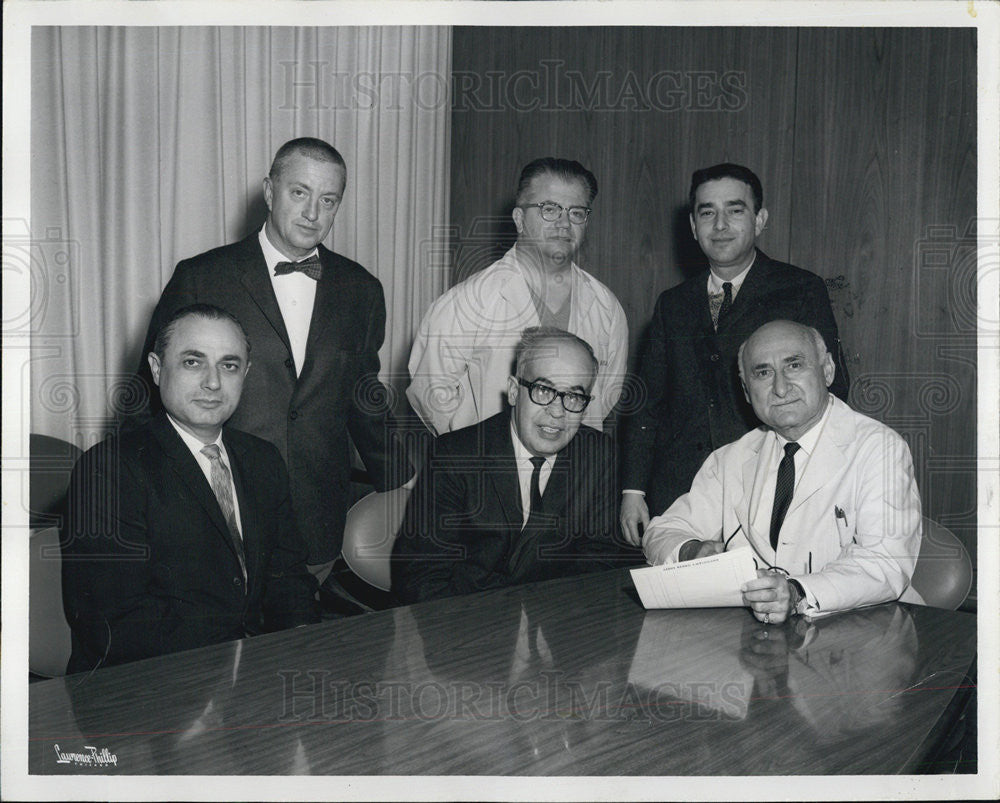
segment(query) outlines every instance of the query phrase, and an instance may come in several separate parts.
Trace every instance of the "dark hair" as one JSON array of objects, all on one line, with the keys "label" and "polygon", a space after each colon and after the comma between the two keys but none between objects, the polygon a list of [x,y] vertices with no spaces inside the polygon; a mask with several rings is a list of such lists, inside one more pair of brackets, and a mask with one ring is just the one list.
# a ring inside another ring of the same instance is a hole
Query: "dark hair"
[{"label": "dark hair", "polygon": [[588,205],[592,203],[598,192],[598,185],[594,174],[577,161],[544,156],[527,164],[522,170],[519,179],[515,203],[517,206],[522,203],[530,185],[535,178],[542,174],[549,173],[565,181],[577,180],[582,182],[588,191]]},{"label": "dark hair", "polygon": [[251,346],[245,330],[239,320],[230,312],[220,307],[211,304],[197,303],[178,308],[158,330],[152,351],[162,360],[169,345],[170,340],[177,325],[183,319],[189,317],[199,317],[210,320],[229,320],[237,326],[242,335],[249,355]]},{"label": "dark hair", "polygon": [[747,184],[751,189],[754,200],[754,214],[758,213],[763,206],[763,192],[761,182],[755,173],[748,168],[734,163],[722,163],[714,166],[697,170],[692,175],[689,197],[689,206],[691,214],[695,214],[695,205],[696,191],[701,185],[710,181],[726,178],[731,178]]},{"label": "dark hair", "polygon": [[296,153],[319,161],[330,162],[338,165],[344,169],[346,182],[346,164],[341,154],[330,144],[320,139],[308,137],[303,137],[288,141],[279,148],[270,167],[269,176],[273,182],[279,177],[288,159]]},{"label": "dark hair", "polygon": [[543,353],[546,351],[544,344],[554,341],[575,344],[584,348],[590,359],[594,378],[597,374],[599,363],[590,344],[576,335],[562,329],[550,326],[527,327],[523,332],[515,351],[515,375],[520,377],[523,364],[534,358],[539,352]]}]

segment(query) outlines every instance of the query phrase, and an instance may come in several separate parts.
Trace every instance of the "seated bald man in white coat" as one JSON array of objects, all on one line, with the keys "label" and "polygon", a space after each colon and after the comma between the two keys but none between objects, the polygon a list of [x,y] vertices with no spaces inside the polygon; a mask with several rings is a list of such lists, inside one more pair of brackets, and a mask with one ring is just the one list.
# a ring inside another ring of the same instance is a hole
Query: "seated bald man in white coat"
[{"label": "seated bald man in white coat", "polygon": [[898,599],[909,584],[921,543],[921,505],[908,446],[898,434],[879,422],[858,413],[828,392],[836,368],[820,334],[814,329],[787,321],[775,321],[758,328],[739,350],[739,370],[747,397],[763,425],[710,454],[693,481],[691,490],[649,523],[642,544],[651,564],[688,560],[750,545],[761,568],[758,578],[743,586],[744,601],[764,623],[780,623],[793,613],[814,614],[846,610]]}]

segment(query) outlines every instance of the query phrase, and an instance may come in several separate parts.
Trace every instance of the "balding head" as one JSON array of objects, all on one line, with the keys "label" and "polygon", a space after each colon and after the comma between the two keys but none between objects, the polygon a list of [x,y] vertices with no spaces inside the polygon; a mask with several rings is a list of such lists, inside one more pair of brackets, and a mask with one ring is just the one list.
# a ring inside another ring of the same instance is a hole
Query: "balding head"
[{"label": "balding head", "polygon": [[790,321],[780,320],[771,322],[757,329],[740,347],[738,358],[740,374],[747,398],[760,420],[788,440],[797,440],[820,420],[826,408],[829,386],[833,381],[835,367],[821,334],[815,329]]}]

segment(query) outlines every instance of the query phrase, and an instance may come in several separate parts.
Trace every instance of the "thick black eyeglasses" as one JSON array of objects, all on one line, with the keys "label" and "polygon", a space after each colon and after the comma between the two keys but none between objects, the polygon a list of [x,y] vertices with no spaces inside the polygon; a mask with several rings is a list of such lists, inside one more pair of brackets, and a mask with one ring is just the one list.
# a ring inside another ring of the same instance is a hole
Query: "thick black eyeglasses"
[{"label": "thick black eyeglasses", "polygon": [[559,219],[563,211],[566,211],[570,222],[576,224],[582,224],[586,222],[592,210],[588,207],[580,206],[573,206],[566,208],[554,202],[547,201],[543,202],[522,205],[522,208],[536,207],[540,209],[541,216],[544,221],[553,222]]},{"label": "thick black eyeglasses", "polygon": [[538,382],[528,382],[519,377],[517,382],[528,390],[528,394],[531,401],[540,406],[547,406],[558,397],[565,411],[572,413],[580,413],[584,411],[592,400],[592,396],[569,391],[562,392]]}]

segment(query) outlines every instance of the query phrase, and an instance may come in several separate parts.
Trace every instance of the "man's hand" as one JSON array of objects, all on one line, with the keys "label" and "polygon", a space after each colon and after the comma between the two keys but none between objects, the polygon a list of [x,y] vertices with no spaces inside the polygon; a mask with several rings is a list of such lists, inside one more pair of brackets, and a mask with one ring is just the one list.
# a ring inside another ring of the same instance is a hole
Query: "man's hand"
[{"label": "man's hand", "polygon": [[771,573],[765,570],[758,570],[758,577],[742,586],[744,604],[751,608],[756,618],[766,624],[779,624],[785,621],[791,612],[793,598],[787,578],[780,574]]},{"label": "man's hand", "polygon": [[620,520],[623,534],[627,542],[633,546],[641,546],[642,540],[642,534],[648,525],[650,519],[647,505],[643,496],[638,493],[622,493]]},{"label": "man's hand", "polygon": [[693,539],[683,544],[678,554],[678,560],[682,562],[710,556],[724,552],[725,548],[723,542],[716,540],[702,541]]}]

